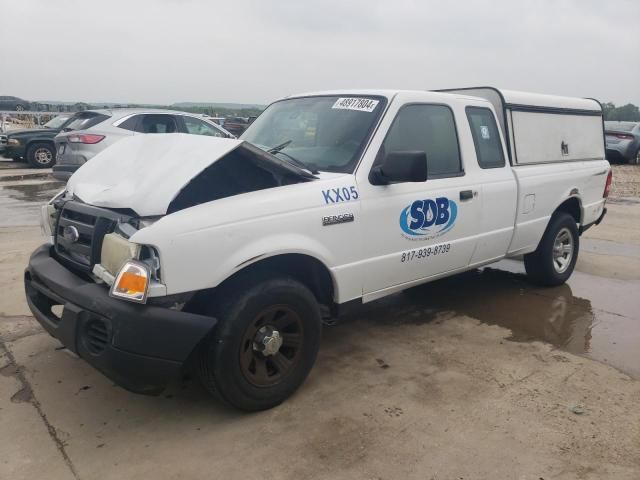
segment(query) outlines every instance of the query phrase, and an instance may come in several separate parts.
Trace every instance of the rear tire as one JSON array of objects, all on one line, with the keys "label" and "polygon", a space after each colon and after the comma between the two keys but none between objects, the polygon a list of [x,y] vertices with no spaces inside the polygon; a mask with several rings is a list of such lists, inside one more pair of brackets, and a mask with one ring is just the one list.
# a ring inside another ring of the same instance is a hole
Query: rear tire
[{"label": "rear tire", "polygon": [[314,363],[318,352],[321,334],[321,319],[319,307],[313,294],[307,287],[292,278],[255,273],[251,277],[247,275],[230,282],[216,296],[217,300],[210,313],[216,317],[218,322],[214,330],[204,342],[198,354],[199,376],[205,388],[233,407],[247,411],[257,411],[271,408],[283,402],[304,382]]},{"label": "rear tire", "polygon": [[632,164],[636,165],[640,164],[640,148],[639,148],[636,153],[634,157],[631,159],[629,163]]},{"label": "rear tire", "polygon": [[49,168],[55,164],[55,155],[54,146],[45,142],[35,142],[28,147],[26,155],[26,159],[30,166],[34,168]]},{"label": "rear tire", "polygon": [[579,251],[579,236],[576,221],[572,216],[564,212],[556,212],[552,216],[545,232],[536,250],[524,256],[524,262],[527,275],[533,283],[544,286],[555,286],[565,283],[573,272]]}]

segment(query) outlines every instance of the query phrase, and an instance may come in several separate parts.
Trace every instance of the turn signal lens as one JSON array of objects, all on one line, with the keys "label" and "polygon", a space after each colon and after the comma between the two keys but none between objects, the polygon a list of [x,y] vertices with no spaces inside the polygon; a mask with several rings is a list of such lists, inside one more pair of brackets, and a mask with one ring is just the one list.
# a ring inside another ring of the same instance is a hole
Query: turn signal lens
[{"label": "turn signal lens", "polygon": [[148,265],[132,260],[125,263],[119,272],[111,288],[110,293],[112,297],[120,298],[140,303],[146,302],[150,274]]}]

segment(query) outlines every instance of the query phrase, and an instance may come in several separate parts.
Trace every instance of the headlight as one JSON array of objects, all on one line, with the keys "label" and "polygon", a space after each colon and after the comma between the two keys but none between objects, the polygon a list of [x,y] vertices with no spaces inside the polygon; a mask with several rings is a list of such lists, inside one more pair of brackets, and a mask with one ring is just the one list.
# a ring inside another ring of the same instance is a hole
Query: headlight
[{"label": "headlight", "polygon": [[115,276],[121,269],[127,260],[138,259],[140,250],[140,245],[131,242],[125,238],[115,233],[110,233],[104,236],[101,252],[100,263],[105,270]]},{"label": "headlight", "polygon": [[11,138],[7,140],[7,145],[14,146],[18,146],[20,145],[20,141],[19,140],[14,138]]},{"label": "headlight", "polygon": [[110,290],[110,296],[144,304],[146,301],[150,275],[149,269],[147,265],[138,261],[130,260],[125,263],[120,270]]}]

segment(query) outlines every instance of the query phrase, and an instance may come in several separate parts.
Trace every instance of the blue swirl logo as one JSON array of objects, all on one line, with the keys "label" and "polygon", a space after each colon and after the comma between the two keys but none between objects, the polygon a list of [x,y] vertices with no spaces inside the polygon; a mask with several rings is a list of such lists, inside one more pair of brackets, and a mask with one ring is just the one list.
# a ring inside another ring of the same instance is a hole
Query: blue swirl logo
[{"label": "blue swirl logo", "polygon": [[454,227],[457,216],[457,206],[456,202],[445,197],[440,197],[433,199],[417,200],[402,210],[399,221],[400,226],[404,234],[411,238],[419,238],[426,239],[438,237],[445,234]]}]

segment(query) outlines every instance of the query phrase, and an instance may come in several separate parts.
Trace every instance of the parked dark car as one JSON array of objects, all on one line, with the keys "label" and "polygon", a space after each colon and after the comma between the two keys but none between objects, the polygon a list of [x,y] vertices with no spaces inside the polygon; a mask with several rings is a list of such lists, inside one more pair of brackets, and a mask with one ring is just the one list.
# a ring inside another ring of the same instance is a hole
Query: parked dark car
[{"label": "parked dark car", "polygon": [[31,105],[28,101],[12,96],[0,96],[0,110],[21,111],[30,110]]},{"label": "parked dark car", "polygon": [[611,162],[621,162],[632,164],[640,164],[640,122],[616,121],[605,121],[606,155],[607,159]]},{"label": "parked dark car", "polygon": [[32,167],[39,168],[47,168],[52,166],[55,162],[55,153],[54,138],[72,118],[72,114],[64,114],[53,118],[41,128],[36,128],[10,131],[6,135],[6,143],[2,155],[13,160],[18,161],[24,158]]},{"label": "parked dark car", "polygon": [[229,132],[238,137],[246,130],[250,123],[248,118],[238,117],[230,117],[225,119],[224,124],[224,128]]}]

